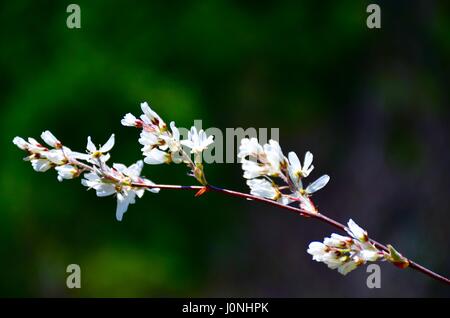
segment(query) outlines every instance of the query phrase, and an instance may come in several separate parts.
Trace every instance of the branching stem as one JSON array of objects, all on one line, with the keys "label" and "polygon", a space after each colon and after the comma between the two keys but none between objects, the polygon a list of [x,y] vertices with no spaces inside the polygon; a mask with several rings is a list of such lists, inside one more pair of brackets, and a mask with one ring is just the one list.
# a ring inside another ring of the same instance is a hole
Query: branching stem
[{"label": "branching stem", "polygon": [[[198,191],[206,188],[206,191],[212,191],[235,197],[257,201],[290,211],[302,216],[313,218],[330,225],[345,232],[346,226],[339,222],[320,213],[314,213],[291,206],[282,204],[272,200],[232,190],[225,189],[211,185],[203,186],[191,186],[169,185],[150,185],[137,183],[133,183],[132,186],[136,187],[153,188],[176,190],[187,190]],[[430,270],[423,266],[409,259],[409,267],[422,273],[434,279],[450,285],[450,280],[447,278]],[[384,245],[370,238],[371,243],[376,247],[381,250],[388,252],[388,248]]]}]

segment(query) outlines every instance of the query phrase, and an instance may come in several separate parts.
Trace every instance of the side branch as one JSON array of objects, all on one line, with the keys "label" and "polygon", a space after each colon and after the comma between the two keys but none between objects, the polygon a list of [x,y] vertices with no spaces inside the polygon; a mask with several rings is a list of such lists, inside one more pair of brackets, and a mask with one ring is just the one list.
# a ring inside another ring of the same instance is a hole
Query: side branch
[{"label": "side branch", "polygon": [[[232,190],[225,189],[211,185],[203,186],[190,186],[168,185],[149,185],[138,183],[133,183],[132,186],[136,187],[153,188],[168,189],[173,190],[212,191],[235,197],[257,201],[290,211],[303,216],[313,218],[330,225],[340,230],[345,231],[346,227],[343,224],[320,213],[314,213],[291,206],[282,204],[275,201],[245,193]],[[450,285],[450,280],[447,278],[434,272],[419,264],[409,259],[409,267],[418,271],[434,279]],[[386,246],[372,239],[370,241],[374,246],[383,251],[388,252],[389,250]]]}]

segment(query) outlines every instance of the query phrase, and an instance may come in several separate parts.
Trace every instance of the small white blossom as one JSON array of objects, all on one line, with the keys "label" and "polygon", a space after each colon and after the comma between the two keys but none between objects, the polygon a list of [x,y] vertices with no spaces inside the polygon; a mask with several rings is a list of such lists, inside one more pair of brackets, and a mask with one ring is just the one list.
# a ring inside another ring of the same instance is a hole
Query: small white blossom
[{"label": "small white blossom", "polygon": [[337,269],[339,273],[345,275],[359,266],[369,261],[372,262],[376,261],[383,257],[383,252],[378,250],[368,239],[367,232],[362,229],[351,220],[347,224],[352,230],[348,229],[347,232],[353,236],[351,237],[344,236],[333,233],[330,238],[325,238],[323,242],[311,242],[307,251],[307,252],[313,256],[313,260],[327,264],[328,267],[332,269]]},{"label": "small white blossom", "polygon": [[44,151],[47,151],[48,149],[42,145],[33,138],[28,138],[28,141],[26,141],[22,138],[20,137],[16,137],[13,139],[13,143],[22,150],[28,151],[31,154],[38,154]]},{"label": "small white blossom", "polygon": [[269,170],[270,166],[262,165],[252,160],[242,159],[242,168],[244,172],[244,178],[248,179],[252,179],[258,177],[266,175],[271,175],[271,171]]},{"label": "small white blossom", "polygon": [[154,183],[147,179],[140,177],[143,165],[141,160],[127,168],[124,164],[114,164],[112,169],[110,168],[103,168],[107,171],[90,172],[85,174],[82,183],[85,187],[93,188],[96,192],[97,196],[102,197],[116,194],[117,198],[116,219],[121,221],[125,212],[130,204],[134,204],[136,196],[141,198],[146,190],[155,193],[159,192],[159,188],[146,188],[133,185],[134,183],[138,183],[142,185],[154,185]]},{"label": "small white blossom", "polygon": [[34,170],[38,172],[45,172],[52,168],[54,166],[51,162],[46,159],[33,159],[30,161]]},{"label": "small white blossom", "polygon": [[160,150],[158,148],[154,148],[149,151],[145,151],[144,154],[145,155],[144,162],[148,164],[154,165],[166,163],[170,163],[171,161],[171,157],[170,153]]},{"label": "small white blossom", "polygon": [[76,152],[72,152],[68,147],[62,146],[62,148],[58,149],[53,149],[45,153],[45,157],[50,161],[56,165],[62,165],[67,164],[70,160],[77,159],[87,159],[90,157],[85,154],[78,153]]},{"label": "small white blossom", "polygon": [[287,160],[282,151],[280,146],[278,142],[274,140],[269,140],[269,144],[265,144],[263,147],[267,159],[267,163],[270,164],[271,169],[270,175],[278,177],[282,174],[282,170],[287,166]]},{"label": "small white blossom", "polygon": [[160,132],[162,132],[167,128],[165,123],[158,114],[151,109],[147,102],[143,102],[142,104],[141,102],[141,110],[145,114],[141,116],[141,120],[146,124],[150,126],[152,130],[156,130]]},{"label": "small white blossom", "polygon": [[309,196],[324,187],[329,181],[329,176],[325,175],[316,180],[304,189],[302,183],[302,179],[308,176],[314,168],[312,164],[313,156],[311,152],[306,152],[303,164],[302,166],[298,157],[294,152],[290,152],[287,159],[284,155],[278,142],[274,140],[269,140],[269,143],[261,146],[256,138],[247,139],[247,138],[242,139],[238,155],[241,159],[242,168],[244,172],[244,178],[249,179],[253,179],[263,177],[272,181],[272,184],[277,187],[274,180],[269,179],[272,177],[278,177],[285,182],[291,193],[283,193],[280,200],[285,204],[289,204],[293,202],[297,202],[302,210],[309,213],[318,213],[317,209]]},{"label": "small white blossom", "polygon": [[47,148],[37,141],[36,139],[29,137],[28,140],[28,151],[34,153],[39,153],[43,151],[48,151],[48,148]]},{"label": "small white blossom", "polygon": [[248,156],[251,156],[256,158],[261,155],[264,151],[263,148],[258,142],[257,138],[253,138],[249,139],[244,137],[241,141],[240,147],[239,148],[239,152],[237,156],[240,158],[244,158]]},{"label": "small white blossom", "polygon": [[320,262],[322,262],[322,260],[324,256],[327,252],[327,248],[326,245],[320,242],[315,241],[310,243],[308,248],[307,252],[313,256],[313,260]]},{"label": "small white blossom", "polygon": [[91,188],[95,190],[98,197],[102,197],[111,195],[115,193],[116,192],[116,188],[114,183],[95,172],[89,172],[84,174],[84,179],[82,179],[81,183],[85,186],[91,189]]},{"label": "small white blossom", "polygon": [[64,165],[55,167],[55,171],[56,169],[58,173],[58,181],[62,182],[65,179],[72,179],[78,176],[79,175],[79,171],[78,168],[72,165],[68,164]]},{"label": "small white blossom", "polygon": [[303,166],[302,166],[298,157],[295,152],[289,152],[288,155],[289,161],[289,165],[288,169],[289,175],[293,182],[297,187],[299,189],[303,188],[302,187],[301,179],[308,177],[311,172],[314,168],[313,164],[312,166],[313,157],[312,153],[308,151],[305,155]]},{"label": "small white blossom", "polygon": [[41,134],[42,141],[43,140],[50,146],[57,149],[61,148],[62,146],[61,142],[49,131],[47,130]]},{"label": "small white blossom", "polygon": [[293,199],[286,195],[283,195],[279,189],[275,184],[271,182],[266,179],[261,178],[259,179],[253,179],[247,180],[247,184],[251,190],[250,194],[260,197],[273,200],[278,202],[284,205],[286,205],[294,201]]},{"label": "small white blossom", "polygon": [[244,172],[244,178],[249,179],[262,176],[278,177],[282,175],[282,171],[287,165],[287,160],[283,154],[278,142],[270,139],[269,143],[262,146],[256,144],[257,142],[256,138],[251,139],[242,139],[240,148],[239,157],[241,158],[242,168]]},{"label": "small white blossom", "polygon": [[139,142],[139,143],[145,147],[141,149],[143,152],[148,151],[161,145],[161,143],[158,136],[154,133],[143,130],[140,135]]},{"label": "small white blossom", "polygon": [[353,237],[354,238],[362,242],[364,242],[368,241],[368,236],[367,232],[360,227],[351,219],[350,219],[348,223],[348,228],[346,229],[347,233]]},{"label": "small white blossom", "polygon": [[170,122],[171,134],[165,133],[167,134],[163,134],[159,137],[164,141],[160,147],[161,150],[167,150],[172,153],[175,153],[181,150],[180,133],[178,129],[175,125],[174,121]]},{"label": "small white blossom", "polygon": [[29,143],[22,138],[17,136],[13,139],[13,142],[19,149],[24,150],[28,150],[29,144]]},{"label": "small white blossom", "polygon": [[207,136],[204,130],[201,129],[199,132],[195,126],[194,125],[188,133],[188,138],[187,140],[183,140],[182,139],[181,144],[191,149],[191,153],[197,154],[201,154],[208,146],[214,142],[213,140],[213,136]]},{"label": "small white blossom", "polygon": [[87,150],[91,157],[91,162],[95,164],[97,164],[98,159],[104,162],[108,161],[110,157],[111,156],[107,153],[113,148],[115,141],[115,136],[113,133],[108,140],[104,145],[99,147],[97,150],[97,148],[92,141],[90,136],[88,137],[87,142],[87,147],[86,145]]},{"label": "small white blossom", "polygon": [[49,161],[47,157],[49,150],[38,142],[38,141],[33,138],[28,138],[28,141],[26,141],[20,137],[15,137],[12,142],[22,150],[27,151],[28,155],[24,160],[29,161],[35,171],[40,172],[45,172],[54,167],[56,165]]},{"label": "small white blossom", "polygon": [[365,249],[361,250],[359,256],[364,260],[373,262],[379,260],[382,256],[381,252],[372,245],[371,244],[365,246]]},{"label": "small white blossom", "polygon": [[277,200],[281,198],[281,192],[274,185],[274,184],[265,179],[249,179],[251,180],[247,180],[247,185],[250,187],[251,191],[250,193],[257,196],[273,200]]},{"label": "small white blossom", "polygon": [[127,113],[121,121],[121,124],[124,126],[140,128],[142,128],[142,121],[138,119],[133,115],[131,113]]},{"label": "small white blossom", "polygon": [[333,233],[328,239],[328,237],[324,239],[323,244],[334,247],[339,248],[344,248],[348,246],[352,243],[352,239],[348,237]]},{"label": "small white blossom", "polygon": [[[170,130],[167,129],[166,125],[158,115],[145,103],[140,105],[146,115],[141,116],[144,122],[143,129],[140,134],[139,143],[143,145],[142,152],[145,157],[144,162],[148,164],[158,164],[174,162],[178,163],[182,161],[179,154],[181,149],[180,134],[178,129],[173,121],[170,124]],[[128,113],[128,120],[132,122],[132,115]]]}]

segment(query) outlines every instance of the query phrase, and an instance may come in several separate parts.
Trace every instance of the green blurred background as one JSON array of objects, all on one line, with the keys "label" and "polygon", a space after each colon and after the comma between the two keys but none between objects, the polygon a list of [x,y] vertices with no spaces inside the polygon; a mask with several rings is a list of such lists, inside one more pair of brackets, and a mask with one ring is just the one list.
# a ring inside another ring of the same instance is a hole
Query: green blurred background
[{"label": "green blurred background", "polygon": [[[11,143],[14,136],[38,136],[47,128],[73,149],[83,150],[88,134],[98,143],[104,143],[111,133],[117,133],[111,161],[129,164],[141,158],[138,131],[120,126],[120,119],[126,112],[139,113],[139,102],[148,100],[166,121],[175,120],[180,127],[189,127],[194,119],[203,119],[203,127],[278,127],[284,152],[312,150],[316,157],[313,178],[327,172],[332,178],[330,184],[315,197],[322,211],[345,223],[351,216],[376,239],[392,244],[409,257],[445,275],[450,275],[449,205],[450,175],[449,129],[450,35],[449,3],[445,1],[378,1],[382,9],[382,30],[369,30],[366,26],[366,1],[261,1],[77,1],[81,8],[81,29],[66,28],[66,1],[12,1],[0,3],[0,102],[1,106],[0,263],[0,296],[60,296],[64,297],[265,296],[269,297],[348,296],[361,297],[450,296],[448,287],[411,270],[400,270],[382,263],[382,289],[367,289],[365,266],[345,277],[312,260],[305,250],[310,240],[320,240],[334,230],[328,226],[269,207],[212,194],[195,199],[192,193],[163,191],[157,195],[148,193],[127,211],[122,222],[115,221],[115,199],[97,197],[80,185],[79,180],[57,182],[55,172],[37,173],[21,159],[24,154]],[[217,185],[248,192],[238,164],[218,164],[206,167],[209,181]],[[157,183],[192,184],[183,166],[146,166],[143,173]],[[66,265],[73,263],[81,265],[82,289],[70,290],[65,287]]]}]

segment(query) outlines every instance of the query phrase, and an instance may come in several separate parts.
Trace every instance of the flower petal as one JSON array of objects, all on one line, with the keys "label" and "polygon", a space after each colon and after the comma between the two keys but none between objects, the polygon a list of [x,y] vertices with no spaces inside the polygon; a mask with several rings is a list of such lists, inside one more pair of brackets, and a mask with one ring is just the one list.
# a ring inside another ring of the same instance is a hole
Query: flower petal
[{"label": "flower petal", "polygon": [[108,140],[99,150],[101,153],[105,153],[110,151],[113,147],[115,142],[115,136],[113,133]]},{"label": "flower petal", "polygon": [[305,189],[306,193],[311,194],[321,189],[329,182],[330,178],[328,175],[324,175],[322,176],[311,184]]},{"label": "flower petal", "polygon": [[305,171],[309,170],[310,167],[313,161],[313,154],[311,152],[307,151],[305,155],[304,161],[303,168]]},{"label": "flower petal", "polygon": [[87,145],[86,147],[89,152],[93,153],[97,151],[96,147],[92,141],[90,136],[88,136],[87,141]]}]

